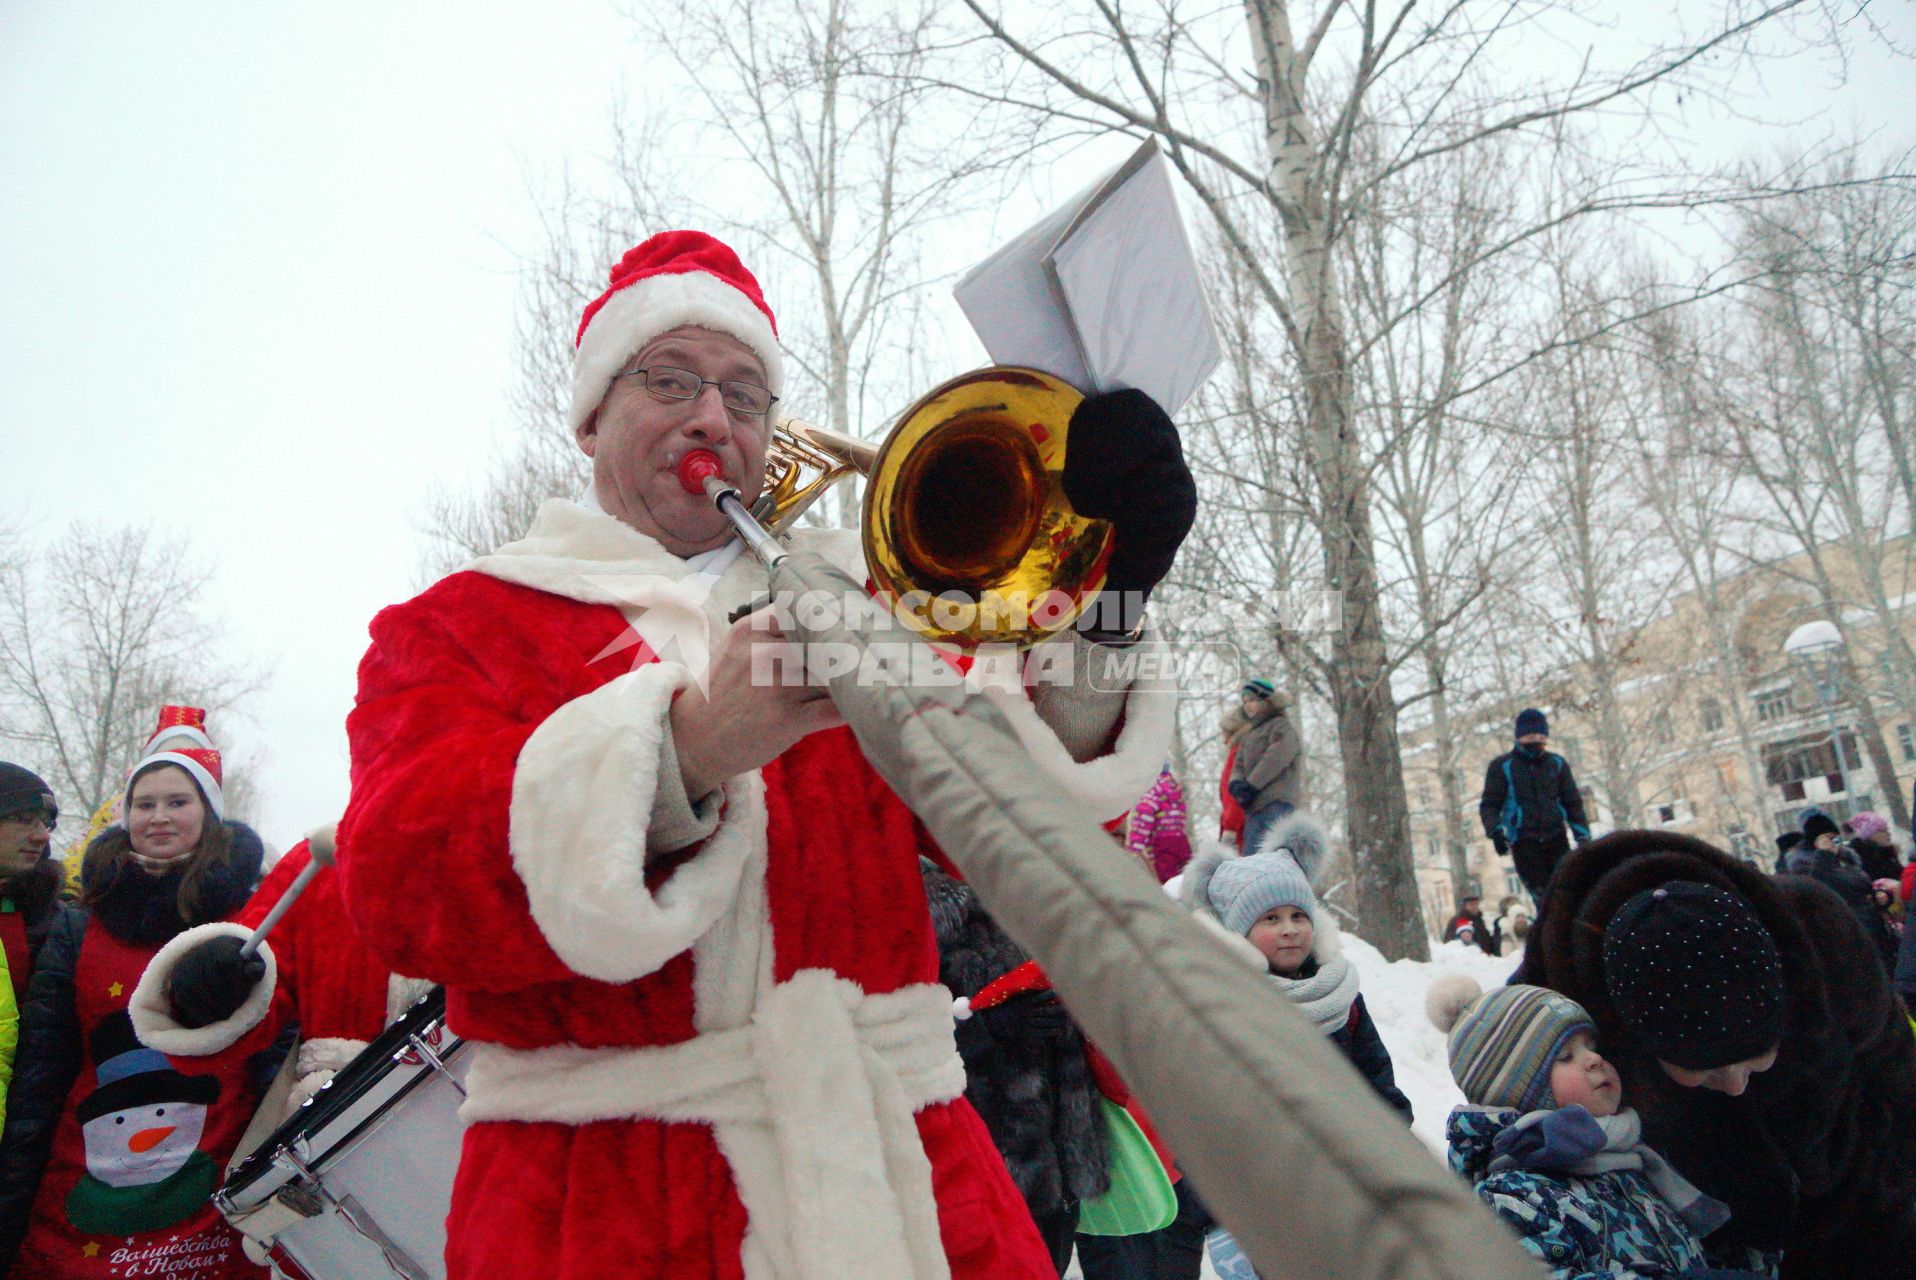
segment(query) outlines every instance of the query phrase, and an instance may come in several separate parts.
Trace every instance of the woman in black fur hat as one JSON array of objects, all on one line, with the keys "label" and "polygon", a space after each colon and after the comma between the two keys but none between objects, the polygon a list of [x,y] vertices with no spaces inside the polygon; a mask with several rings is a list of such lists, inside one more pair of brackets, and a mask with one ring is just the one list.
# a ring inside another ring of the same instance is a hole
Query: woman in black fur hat
[{"label": "woman in black fur hat", "polygon": [[1784,1251],[1784,1277],[1899,1277],[1916,1250],[1916,1037],[1853,914],[1824,886],[1794,875],[1773,879],[1696,839],[1655,831],[1623,831],[1576,850],[1561,865],[1515,981],[1551,987],[1587,1008],[1644,1122],[1645,1139],[1704,1191],[1731,1206],[1733,1219],[1711,1242],[1712,1252],[1741,1246]]}]

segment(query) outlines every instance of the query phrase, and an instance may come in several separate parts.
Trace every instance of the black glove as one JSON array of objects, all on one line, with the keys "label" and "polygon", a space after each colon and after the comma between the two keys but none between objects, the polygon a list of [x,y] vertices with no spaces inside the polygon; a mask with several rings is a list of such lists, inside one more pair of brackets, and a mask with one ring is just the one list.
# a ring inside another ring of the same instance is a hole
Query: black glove
[{"label": "black glove", "polygon": [[1228,785],[1228,794],[1240,807],[1248,810],[1257,797],[1257,792],[1248,781],[1238,780],[1232,780]]},{"label": "black glove", "polygon": [[239,954],[245,939],[225,934],[202,943],[183,954],[174,967],[169,986],[174,1018],[183,1027],[197,1029],[232,1017],[266,973],[265,961],[257,952],[248,958]]},{"label": "black glove", "polygon": [[1491,837],[1494,849],[1499,856],[1508,856],[1510,846],[1506,838],[1499,834]]},{"label": "black glove", "polygon": [[1087,397],[1071,416],[1062,484],[1066,496],[1079,515],[1111,521],[1114,536],[1104,595],[1081,626],[1105,632],[1127,632],[1138,626],[1148,595],[1168,573],[1180,545],[1193,525],[1197,507],[1196,486],[1184,459],[1177,430],[1168,415],[1143,391],[1128,389]]}]

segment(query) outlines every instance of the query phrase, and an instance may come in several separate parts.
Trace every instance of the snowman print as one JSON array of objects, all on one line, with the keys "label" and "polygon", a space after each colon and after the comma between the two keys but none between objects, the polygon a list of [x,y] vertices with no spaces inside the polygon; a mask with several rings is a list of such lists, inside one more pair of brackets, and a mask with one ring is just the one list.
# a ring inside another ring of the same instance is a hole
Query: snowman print
[{"label": "snowman print", "polygon": [[209,1106],[219,1095],[219,1081],[207,1076],[189,1076],[176,1071],[164,1054],[138,1044],[126,1013],[118,1010],[97,1024],[92,1035],[97,1086],[77,1106],[87,1171],[67,1196],[68,1220],[82,1232],[123,1236],[164,1228],[185,1219],[206,1203],[218,1175],[212,1159],[199,1149]]}]

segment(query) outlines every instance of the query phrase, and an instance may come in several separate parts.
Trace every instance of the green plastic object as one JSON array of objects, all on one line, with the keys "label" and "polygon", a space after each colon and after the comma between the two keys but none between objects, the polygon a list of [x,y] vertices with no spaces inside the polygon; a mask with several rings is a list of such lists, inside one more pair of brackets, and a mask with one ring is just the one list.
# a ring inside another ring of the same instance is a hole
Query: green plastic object
[{"label": "green plastic object", "polygon": [[1163,1229],[1175,1219],[1178,1205],[1170,1179],[1141,1128],[1123,1108],[1105,1098],[1098,1099],[1105,1120],[1110,1161],[1110,1188],[1104,1195],[1081,1202],[1078,1233],[1103,1236],[1137,1235]]}]

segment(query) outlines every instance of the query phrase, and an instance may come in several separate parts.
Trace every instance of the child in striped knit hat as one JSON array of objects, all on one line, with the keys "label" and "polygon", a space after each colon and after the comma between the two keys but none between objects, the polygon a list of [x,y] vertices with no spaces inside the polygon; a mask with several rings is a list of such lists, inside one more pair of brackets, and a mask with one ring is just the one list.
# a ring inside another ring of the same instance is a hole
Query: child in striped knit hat
[{"label": "child in striped knit hat", "polygon": [[1503,986],[1486,993],[1469,977],[1449,975],[1434,981],[1426,997],[1431,1021],[1447,1034],[1450,1069],[1467,1102],[1448,1118],[1449,1163],[1559,1280],[1589,1277],[1759,1277],[1765,1272],[1711,1268],[1702,1239],[1728,1220],[1726,1208],[1691,1185],[1642,1140],[1637,1113],[1623,1106],[1620,1076],[1596,1049],[1594,1021],[1581,1006],[1555,991],[1526,985]]}]

